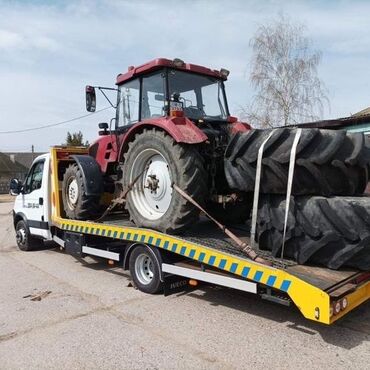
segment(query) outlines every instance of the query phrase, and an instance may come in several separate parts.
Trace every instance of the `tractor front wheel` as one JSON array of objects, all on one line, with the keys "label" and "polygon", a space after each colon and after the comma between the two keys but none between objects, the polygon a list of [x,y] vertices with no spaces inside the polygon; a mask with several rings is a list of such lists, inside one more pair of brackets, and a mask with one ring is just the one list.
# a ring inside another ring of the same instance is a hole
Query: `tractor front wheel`
[{"label": "tractor front wheel", "polygon": [[70,164],[63,176],[62,191],[62,195],[64,210],[67,217],[71,219],[84,220],[93,220],[99,217],[101,211],[99,203],[101,197],[87,195],[86,192],[82,173],[77,164],[74,164]]}]

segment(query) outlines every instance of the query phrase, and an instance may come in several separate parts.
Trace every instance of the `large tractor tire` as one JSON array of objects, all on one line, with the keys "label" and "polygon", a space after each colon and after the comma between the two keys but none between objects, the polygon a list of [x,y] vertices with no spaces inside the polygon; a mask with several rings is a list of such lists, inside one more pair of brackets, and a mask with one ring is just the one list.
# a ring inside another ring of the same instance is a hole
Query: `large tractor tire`
[{"label": "large tractor tire", "polygon": [[[319,196],[315,197],[291,197],[284,251],[284,257],[293,259],[300,264],[316,264],[323,265],[332,269],[337,269],[343,266],[364,270],[370,270],[370,197],[339,197],[327,198]],[[280,258],[281,254],[285,209],[285,197],[274,195],[265,195],[260,197],[260,205],[257,220],[257,239],[260,249],[272,251],[273,256]]]},{"label": "large tractor tire", "polygon": [[[293,195],[322,195],[326,196],[339,195],[355,195],[364,193],[368,180],[368,166],[370,162],[370,150],[365,137],[362,133],[349,133],[341,131],[313,129],[303,129],[296,153],[296,161],[292,191]],[[230,189],[249,192],[254,190],[258,150],[271,131],[272,130],[251,130],[245,133],[239,133],[232,137],[225,153],[225,173]],[[286,194],[290,154],[291,149],[295,135],[296,129],[280,128],[275,130],[265,145],[262,162],[260,188],[261,193],[280,194]]]},{"label": "large tractor tire", "polygon": [[71,219],[82,220],[93,220],[99,217],[101,213],[100,198],[99,196],[90,196],[86,194],[86,192],[82,173],[77,164],[71,164],[66,170],[63,177],[62,188],[62,197],[64,209],[66,216]]},{"label": "large tractor tire", "polygon": [[176,143],[171,137],[162,131],[153,129],[145,130],[141,133],[136,135],[124,156],[123,177],[123,186],[126,190],[138,176],[140,177],[128,194],[126,201],[126,207],[130,215],[131,220],[139,227],[146,227],[173,234],[180,233],[197,220],[199,215],[198,209],[191,204],[172,188],[173,183],[178,186],[194,198],[199,204],[204,204],[207,193],[207,174],[204,168],[203,162],[197,149],[192,145]]}]

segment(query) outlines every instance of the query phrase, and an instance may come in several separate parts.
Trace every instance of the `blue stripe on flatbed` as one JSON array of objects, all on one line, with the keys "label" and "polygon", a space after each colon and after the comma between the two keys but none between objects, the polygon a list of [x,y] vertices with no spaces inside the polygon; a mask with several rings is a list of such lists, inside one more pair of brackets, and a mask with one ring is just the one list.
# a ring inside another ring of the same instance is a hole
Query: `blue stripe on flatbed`
[{"label": "blue stripe on flatbed", "polygon": [[291,284],[291,281],[287,280],[283,280],[282,285],[281,283],[280,290],[281,290],[285,292],[287,292]]},{"label": "blue stripe on flatbed", "polygon": [[246,276],[247,278],[250,270],[250,269],[249,267],[244,267],[242,271],[241,275],[246,278]]},{"label": "blue stripe on flatbed", "polygon": [[215,256],[210,256],[208,263],[208,264],[213,265],[214,265],[216,258]]},{"label": "blue stripe on flatbed", "polygon": [[263,271],[258,271],[260,270],[256,271],[253,279],[258,282],[261,280],[263,273]]}]

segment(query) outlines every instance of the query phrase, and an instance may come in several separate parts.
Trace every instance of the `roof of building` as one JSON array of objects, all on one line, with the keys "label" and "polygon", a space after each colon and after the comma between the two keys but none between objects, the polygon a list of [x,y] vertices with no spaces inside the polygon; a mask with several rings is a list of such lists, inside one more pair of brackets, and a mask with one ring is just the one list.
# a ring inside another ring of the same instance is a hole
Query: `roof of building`
[{"label": "roof of building", "polygon": [[22,165],[27,168],[27,169],[31,167],[33,160],[38,156],[45,153],[41,152],[33,152],[35,153],[29,152],[7,152],[3,154],[5,154],[9,157],[11,161],[20,163]]},{"label": "roof of building", "polygon": [[3,153],[0,152],[0,174],[24,173],[28,171],[28,168],[16,161],[13,162],[7,154]]},{"label": "roof of building", "polygon": [[369,107],[367,108],[366,108],[352,115],[355,116],[370,116],[370,107]]},{"label": "roof of building", "polygon": [[227,76],[223,75],[220,71],[197,65],[188,63],[181,64],[181,60],[177,59],[171,60],[163,58],[158,58],[136,67],[132,66],[128,67],[128,71],[126,73],[120,74],[117,77],[116,84],[119,85],[125,82],[130,80],[138,75],[151,72],[165,67],[168,67],[191,72],[207,75],[225,80],[227,79]]},{"label": "roof of building", "polygon": [[[361,125],[368,124],[370,125],[370,108],[366,109],[349,117],[338,118],[336,119],[324,120],[304,123],[293,125],[291,126],[295,126],[311,128],[325,128],[340,129],[344,127]],[[368,113],[365,111],[369,110]]]}]

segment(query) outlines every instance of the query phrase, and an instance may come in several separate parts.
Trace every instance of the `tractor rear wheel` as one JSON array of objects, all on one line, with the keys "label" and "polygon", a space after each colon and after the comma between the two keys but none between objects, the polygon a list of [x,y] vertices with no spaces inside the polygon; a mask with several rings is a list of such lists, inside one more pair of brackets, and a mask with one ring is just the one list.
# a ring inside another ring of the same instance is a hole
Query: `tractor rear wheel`
[{"label": "tractor rear wheel", "polygon": [[170,233],[178,233],[183,231],[190,225],[196,221],[199,215],[199,211],[171,187],[173,183],[188,193],[199,203],[203,204],[207,193],[207,174],[204,168],[202,160],[196,148],[191,145],[177,143],[168,135],[162,131],[153,129],[149,130],[145,129],[142,133],[136,135],[134,141],[130,143],[127,151],[124,156],[123,179],[123,186],[125,190],[139,177],[128,194],[126,201],[126,207],[130,215],[131,220],[138,226],[151,228]]},{"label": "tractor rear wheel", "polygon": [[100,196],[88,196],[86,193],[82,173],[77,164],[74,164],[69,165],[64,174],[62,185],[62,197],[64,209],[66,216],[71,219],[84,220],[90,219],[93,220],[100,216],[101,208],[99,204],[100,200]]}]

